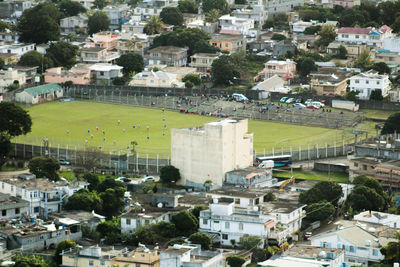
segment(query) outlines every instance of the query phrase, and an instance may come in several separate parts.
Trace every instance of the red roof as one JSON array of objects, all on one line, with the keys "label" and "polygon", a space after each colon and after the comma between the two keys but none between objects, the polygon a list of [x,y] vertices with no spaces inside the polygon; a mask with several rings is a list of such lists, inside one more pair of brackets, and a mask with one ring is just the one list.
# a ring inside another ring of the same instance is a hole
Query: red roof
[{"label": "red roof", "polygon": [[357,34],[367,34],[371,32],[371,28],[370,27],[366,28],[359,28],[347,27],[343,27],[338,30],[338,33]]},{"label": "red roof", "polygon": [[388,31],[391,31],[392,30],[389,26],[385,25],[383,25],[379,30],[384,33]]}]

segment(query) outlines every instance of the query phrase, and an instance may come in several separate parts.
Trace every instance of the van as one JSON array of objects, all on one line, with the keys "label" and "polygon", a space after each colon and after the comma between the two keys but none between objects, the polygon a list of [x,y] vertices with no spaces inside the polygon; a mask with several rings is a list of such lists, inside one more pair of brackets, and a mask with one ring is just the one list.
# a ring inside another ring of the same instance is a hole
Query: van
[{"label": "van", "polygon": [[235,101],[240,102],[248,101],[248,98],[242,94],[234,93],[232,96],[232,97]]}]

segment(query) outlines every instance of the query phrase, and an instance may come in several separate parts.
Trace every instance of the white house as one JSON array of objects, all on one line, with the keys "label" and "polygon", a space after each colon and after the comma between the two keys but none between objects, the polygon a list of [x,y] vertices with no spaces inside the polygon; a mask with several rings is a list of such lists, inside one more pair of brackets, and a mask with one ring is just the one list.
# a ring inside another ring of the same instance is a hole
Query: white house
[{"label": "white house", "polygon": [[275,225],[275,223],[270,216],[264,214],[257,210],[235,208],[235,201],[231,198],[214,198],[212,203],[210,203],[209,209],[201,211],[199,218],[199,231],[207,233],[213,237],[214,241],[219,242],[223,245],[232,245],[231,240],[235,240],[238,244],[241,237],[246,234],[259,236],[263,240],[267,239],[271,230]]},{"label": "white house", "polygon": [[22,73],[18,72],[18,70],[10,68],[6,70],[0,70],[0,92],[1,90],[1,89],[13,84],[16,80],[17,81],[19,85],[24,85],[26,82],[26,77],[25,73]]},{"label": "white house", "polygon": [[31,43],[8,43],[0,45],[0,53],[15,54],[17,54],[19,60],[23,54],[24,54],[35,49],[35,44]]},{"label": "white house", "polygon": [[302,33],[304,32],[306,28],[313,26],[320,26],[323,24],[316,21],[308,21],[310,22],[302,21],[296,21],[294,22],[293,22],[291,26],[292,26],[292,31],[298,33]]},{"label": "white house", "polygon": [[372,70],[350,77],[350,82],[349,87],[350,91],[359,91],[358,97],[359,99],[368,100],[370,97],[372,91],[377,90],[381,90],[383,98],[387,96],[390,89],[391,84],[388,75],[379,75],[375,70]]},{"label": "white house", "polygon": [[391,37],[389,38],[385,38],[383,42],[383,47],[385,50],[389,50],[390,52],[394,52],[399,53],[400,51],[400,38],[395,37]]},{"label": "white house", "polygon": [[313,267],[343,267],[344,259],[344,250],[335,248],[318,247],[303,245],[295,245],[282,253],[279,257],[273,257],[263,262],[259,262],[257,266],[264,266],[285,267],[290,266]]},{"label": "white house", "polygon": [[224,266],[224,258],[222,253],[218,251],[202,251],[200,245],[191,244],[189,245],[183,245],[175,244],[175,245],[164,250],[160,251],[160,267],[182,266],[183,267],[215,267]]},{"label": "white house", "polygon": [[243,19],[250,19],[254,20],[254,27],[257,28],[261,28],[266,20],[268,16],[267,12],[264,6],[262,5],[253,5],[251,7],[253,8],[249,9],[236,9],[232,11],[232,16]]},{"label": "white house", "polygon": [[252,88],[252,90],[256,90],[260,91],[259,94],[259,98],[262,99],[268,98],[271,92],[288,93],[290,90],[290,88],[284,86],[284,80],[277,75],[273,75],[275,76],[270,77],[259,83]]},{"label": "white house", "polygon": [[176,2],[172,0],[145,0],[141,2],[140,2],[134,10],[134,14],[136,15],[140,15],[142,19],[147,19],[155,15],[155,16],[159,16],[163,8],[170,6],[177,6],[177,0]]},{"label": "white house", "polygon": [[139,228],[145,226],[157,223],[162,221],[169,222],[170,222],[171,213],[167,211],[153,212],[145,212],[147,213],[141,212],[130,211],[120,216],[121,218],[121,232],[124,233],[130,233],[135,231]]},{"label": "white house", "polygon": [[396,240],[393,238],[390,239],[376,236],[358,226],[352,226],[343,228],[329,232],[321,233],[310,238],[312,247],[313,246],[332,248],[341,248],[345,250],[345,260],[346,266],[360,265],[365,266],[369,266],[369,262],[377,263],[384,259],[384,255],[381,255],[380,248],[389,242]]},{"label": "white house", "polygon": [[10,219],[15,218],[19,219],[23,216],[28,214],[29,202],[18,197],[12,196],[8,194],[6,194],[0,193],[0,219]]},{"label": "white house", "polygon": [[365,211],[358,214],[353,217],[353,220],[363,222],[377,224],[386,226],[399,229],[400,227],[400,215],[386,213],[382,212],[372,211]]},{"label": "white house", "polygon": [[112,84],[112,80],[118,77],[122,77],[122,71],[123,67],[117,65],[106,63],[97,63],[89,67],[89,68],[93,74],[91,75],[93,79],[97,85],[110,85]]},{"label": "white house", "polygon": [[392,29],[385,25],[378,29],[370,27],[366,28],[361,28],[345,27],[338,29],[337,41],[350,44],[365,44],[369,46],[379,47],[383,47],[384,40],[387,38],[392,36]]},{"label": "white house", "polygon": [[165,87],[184,88],[185,84],[182,82],[178,81],[177,76],[176,74],[168,73],[170,72],[159,71],[153,72],[155,71],[142,71],[144,72],[137,73],[133,78],[129,84],[132,86],[158,87]]},{"label": "white house", "polygon": [[250,35],[249,34],[249,30],[254,28],[254,20],[252,19],[233,17],[229,15],[224,15],[219,18],[221,29],[220,33],[223,34],[242,34],[246,36]]}]

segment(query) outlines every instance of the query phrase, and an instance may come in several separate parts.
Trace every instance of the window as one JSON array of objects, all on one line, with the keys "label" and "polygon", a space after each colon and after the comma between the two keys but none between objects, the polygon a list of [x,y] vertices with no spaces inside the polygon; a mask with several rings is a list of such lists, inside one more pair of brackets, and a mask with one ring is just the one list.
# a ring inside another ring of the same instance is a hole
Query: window
[{"label": "window", "polygon": [[230,227],[230,223],[229,222],[225,222],[225,229],[229,229]]},{"label": "window", "polygon": [[367,170],[367,165],[363,165],[363,170]]},{"label": "window", "polygon": [[126,224],[129,225],[131,224],[131,220],[130,219],[126,219]]},{"label": "window", "polygon": [[354,251],[354,246],[350,246],[349,249],[349,251],[354,253],[355,249]]},{"label": "window", "polygon": [[7,214],[7,210],[2,210],[2,216],[6,216]]},{"label": "window", "polygon": [[239,230],[243,230],[243,223],[239,223]]},{"label": "window", "polygon": [[172,54],[168,54],[168,59],[172,59]]},{"label": "window", "polygon": [[366,80],[366,84],[369,84],[369,82],[370,81]]},{"label": "window", "polygon": [[378,256],[378,250],[377,249],[373,249],[373,256]]},{"label": "window", "polygon": [[102,71],[100,71],[100,76],[104,76],[104,72]]},{"label": "window", "polygon": [[20,214],[20,208],[16,208],[15,210],[15,214]]},{"label": "window", "polygon": [[208,220],[207,219],[203,219],[203,224],[208,224]]},{"label": "window", "polygon": [[225,47],[228,48],[229,46],[228,42],[227,44],[226,42]]},{"label": "window", "polygon": [[380,83],[380,81],[377,81],[376,84],[379,85]]},{"label": "window", "polygon": [[355,84],[356,82],[358,85],[359,81],[360,80],[355,80]]},{"label": "window", "polygon": [[93,260],[89,260],[89,266],[94,266],[94,261]]},{"label": "window", "polygon": [[219,224],[219,221],[214,221],[215,224]]},{"label": "window", "polygon": [[356,162],[354,162],[354,167],[358,167],[358,163]]},{"label": "window", "polygon": [[158,57],[158,53],[153,53],[153,57]]},{"label": "window", "polygon": [[39,207],[34,207],[34,213],[38,213],[39,211]]},{"label": "window", "polygon": [[228,235],[226,234],[222,234],[222,238],[223,240],[227,240],[228,239]]},{"label": "window", "polygon": [[105,266],[105,261],[101,261],[100,264],[101,266]]},{"label": "window", "polygon": [[14,186],[11,186],[11,192],[15,191],[14,190]]},{"label": "window", "polygon": [[2,189],[4,189],[4,182],[2,182]]},{"label": "window", "polygon": [[145,220],[145,225],[149,225],[150,221],[149,220]]},{"label": "window", "polygon": [[140,263],[136,263],[136,267],[140,267],[141,264]]},{"label": "window", "polygon": [[358,39],[359,39],[359,35],[355,35],[355,38]]}]

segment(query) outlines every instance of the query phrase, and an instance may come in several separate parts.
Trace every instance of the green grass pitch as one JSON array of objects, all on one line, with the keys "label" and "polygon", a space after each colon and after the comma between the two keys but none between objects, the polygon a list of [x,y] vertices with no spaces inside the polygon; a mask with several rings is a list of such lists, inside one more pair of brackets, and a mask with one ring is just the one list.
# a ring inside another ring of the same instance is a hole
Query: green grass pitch
[{"label": "green grass pitch", "polygon": [[[27,108],[33,120],[32,132],[25,136],[18,137],[15,141],[39,145],[46,136],[49,140],[50,146],[57,147],[65,147],[81,149],[85,146],[102,147],[102,151],[109,151],[125,153],[130,142],[134,139],[138,144],[137,149],[138,153],[148,153],[150,157],[159,154],[161,158],[170,155],[170,129],[200,126],[207,122],[218,120],[218,118],[195,115],[183,114],[176,112],[157,109],[99,103],[75,101],[76,102],[55,102],[38,105]],[[310,127],[262,121],[249,121],[249,131],[254,133],[254,147],[258,154],[262,154],[265,148],[266,153],[271,153],[271,148],[276,147],[276,153],[280,152],[281,147],[287,148],[292,147],[297,150],[299,145],[306,149],[308,143],[312,149],[317,144],[322,148],[327,143],[331,146],[335,140],[339,146],[342,141],[342,135],[344,131],[317,127]]]}]

